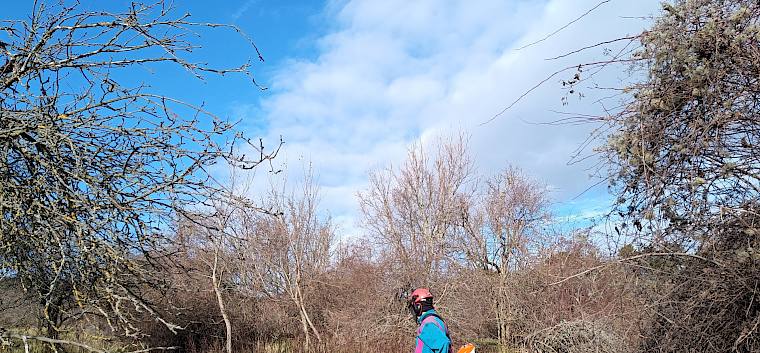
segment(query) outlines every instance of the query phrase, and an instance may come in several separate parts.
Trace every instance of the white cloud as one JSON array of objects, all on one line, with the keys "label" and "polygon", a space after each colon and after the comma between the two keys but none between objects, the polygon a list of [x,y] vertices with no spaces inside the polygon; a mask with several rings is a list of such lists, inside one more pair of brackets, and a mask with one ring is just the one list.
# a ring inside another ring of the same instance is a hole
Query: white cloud
[{"label": "white cloud", "polygon": [[[274,80],[272,92],[255,111],[266,116],[268,140],[276,140],[281,134],[286,140],[284,161],[311,160],[322,187],[322,203],[337,219],[344,234],[355,233],[358,210],[355,194],[366,186],[367,171],[378,166],[401,163],[409,143],[461,129],[472,135],[471,146],[481,172],[494,172],[509,163],[516,164],[553,187],[556,201],[566,201],[593,184],[584,167],[566,165],[573,151],[589,133],[590,126],[554,127],[530,123],[554,120],[560,117],[549,110],[598,111],[591,104],[592,96],[563,108],[556,78],[529,95],[519,104],[490,123],[481,125],[535,84],[559,68],[601,56],[601,49],[563,60],[549,61],[545,59],[586,45],[640,31],[646,22],[621,17],[655,14],[659,2],[655,0],[615,1],[602,5],[593,13],[539,44],[520,50],[515,49],[540,39],[576,18],[597,4],[599,0],[505,1],[465,1],[348,0],[329,4],[326,17],[337,21],[331,32],[319,39],[317,58],[294,59],[284,64]],[[598,79],[602,81],[616,80],[618,72],[613,70]]]},{"label": "white cloud", "polygon": [[235,22],[239,20],[257,1],[258,0],[247,0],[239,7],[234,12],[231,17],[232,21]]}]

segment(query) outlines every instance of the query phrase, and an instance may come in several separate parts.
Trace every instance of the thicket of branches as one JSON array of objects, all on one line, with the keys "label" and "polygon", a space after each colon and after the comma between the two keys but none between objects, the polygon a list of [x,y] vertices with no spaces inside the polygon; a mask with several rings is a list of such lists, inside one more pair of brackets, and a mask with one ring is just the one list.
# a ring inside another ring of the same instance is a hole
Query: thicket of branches
[{"label": "thicket of branches", "polygon": [[[569,68],[578,72],[564,84],[574,90],[600,70],[619,63],[632,70],[634,83],[621,89],[615,105],[597,120],[603,141],[599,149],[616,203],[609,216],[612,234],[600,234],[591,229],[560,230],[545,186],[521,169],[505,164],[493,176],[479,173],[463,136],[439,140],[432,146],[412,145],[403,164],[370,171],[368,187],[357,195],[366,236],[338,241],[331,219],[320,210],[318,190],[310,175],[288,187],[273,187],[253,203],[240,171],[275,157],[256,144],[257,158],[247,161],[232,153],[237,143],[249,143],[227,122],[198,107],[152,93],[148,86],[128,86],[121,77],[137,64],[169,63],[198,76],[228,73],[248,74],[248,64],[226,70],[184,60],[195,47],[184,37],[194,29],[226,26],[193,23],[161,2],[150,5],[136,4],[123,13],[89,12],[74,7],[38,5],[28,21],[2,22],[0,42],[0,208],[0,321],[0,335],[17,345],[37,315],[45,343],[73,343],[72,334],[103,335],[121,344],[133,342],[188,351],[347,352],[411,350],[415,325],[405,306],[404,297],[416,286],[430,286],[456,345],[473,340],[480,351],[591,352],[753,352],[759,350],[760,307],[758,300],[760,161],[760,3],[748,0],[680,0],[666,5],[647,32],[608,43],[624,43],[606,60]],[[214,182],[208,168],[219,161],[231,166],[231,180],[225,185]],[[613,256],[598,247],[604,235],[626,240]]]},{"label": "thicket of branches", "polygon": [[[180,307],[186,308],[174,318],[189,325],[177,337],[154,325],[154,337],[171,340],[172,345],[213,349],[230,336],[233,350],[291,349],[297,351],[345,352],[410,349],[415,324],[405,304],[405,295],[417,286],[429,286],[438,295],[437,306],[451,327],[456,344],[477,339],[484,351],[537,344],[538,332],[553,332],[554,326],[576,321],[575,328],[596,327],[595,331],[569,332],[569,341],[580,336],[579,347],[600,344],[590,338],[602,330],[616,345],[610,349],[621,351],[636,339],[632,336],[638,313],[627,312],[638,300],[629,292],[634,286],[619,269],[606,269],[590,277],[562,279],[609,260],[590,240],[587,230],[563,235],[552,230],[554,220],[546,208],[545,188],[513,166],[491,177],[479,176],[470,161],[465,139],[443,139],[431,150],[417,146],[410,149],[407,160],[400,167],[377,170],[368,189],[360,194],[366,227],[385,236],[373,235],[337,243],[328,218],[320,217],[316,209],[317,194],[308,178],[291,193],[274,190],[264,203],[273,202],[272,215],[248,211],[233,198],[223,200],[209,212],[195,215],[196,221],[180,227],[184,246],[182,266],[193,269],[191,282],[184,284],[184,275],[173,279]],[[194,223],[217,224],[214,236]],[[232,322],[232,330],[225,332],[226,322]],[[598,322],[588,327],[584,320]],[[222,274],[217,281],[213,272]]]}]

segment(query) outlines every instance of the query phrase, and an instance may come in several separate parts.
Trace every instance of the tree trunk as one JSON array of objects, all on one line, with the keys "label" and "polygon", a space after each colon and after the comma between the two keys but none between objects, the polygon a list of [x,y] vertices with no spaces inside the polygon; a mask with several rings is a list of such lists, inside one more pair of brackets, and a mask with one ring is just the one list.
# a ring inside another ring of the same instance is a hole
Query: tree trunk
[{"label": "tree trunk", "polygon": [[511,315],[511,310],[506,288],[506,281],[505,274],[502,274],[499,286],[499,290],[497,300],[497,321],[500,347],[501,352],[505,352],[509,351],[508,347],[511,340],[511,324],[512,320]]},{"label": "tree trunk", "polygon": [[[45,336],[52,339],[59,339],[60,335],[59,327],[61,326],[62,314],[60,307],[62,300],[58,300],[52,303],[48,302],[42,302],[45,306],[44,310],[45,330],[46,328]],[[50,343],[50,347],[53,352],[63,352],[63,347],[58,343]]]},{"label": "tree trunk", "polygon": [[212,270],[212,282],[213,288],[217,298],[217,302],[225,325],[226,333],[226,345],[225,345],[227,353],[232,353],[232,331],[231,322],[227,314],[223,299],[222,294],[219,287],[219,280],[217,275],[218,257],[218,249],[214,257],[214,264]]},{"label": "tree trunk", "polygon": [[306,318],[306,316],[305,311],[301,310],[299,311],[302,325],[302,329],[304,334],[304,346],[305,352],[310,352],[310,336],[308,324]]},{"label": "tree trunk", "polygon": [[319,343],[320,342],[321,344],[321,336],[320,334],[314,325],[308,314],[307,310],[306,312],[305,302],[303,298],[303,295],[301,291],[300,286],[298,286],[297,291],[298,291],[299,299],[299,305],[302,312],[309,326],[313,332]]},{"label": "tree trunk", "polygon": [[512,247],[511,235],[507,230],[502,237],[500,260],[500,268],[497,301],[497,321],[500,347],[501,352],[507,352],[511,339],[511,332],[512,314],[509,301],[508,288],[510,269],[510,255]]},{"label": "tree trunk", "polygon": [[313,333],[317,340],[317,342],[321,343],[321,336],[310,318],[307,311],[300,286],[300,283],[296,282],[295,291],[293,298],[294,301],[299,310],[302,325],[302,329],[305,336],[305,348],[307,352],[309,352],[311,340],[310,337],[312,333]]}]

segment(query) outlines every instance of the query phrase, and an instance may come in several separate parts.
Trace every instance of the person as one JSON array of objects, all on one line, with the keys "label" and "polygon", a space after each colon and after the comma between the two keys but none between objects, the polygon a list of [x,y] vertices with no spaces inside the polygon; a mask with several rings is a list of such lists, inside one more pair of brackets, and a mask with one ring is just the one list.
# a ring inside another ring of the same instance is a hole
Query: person
[{"label": "person", "polygon": [[413,353],[451,353],[451,342],[446,324],[437,313],[433,306],[433,296],[428,288],[417,288],[412,292],[408,303],[410,310],[415,317],[418,324],[415,349]]}]

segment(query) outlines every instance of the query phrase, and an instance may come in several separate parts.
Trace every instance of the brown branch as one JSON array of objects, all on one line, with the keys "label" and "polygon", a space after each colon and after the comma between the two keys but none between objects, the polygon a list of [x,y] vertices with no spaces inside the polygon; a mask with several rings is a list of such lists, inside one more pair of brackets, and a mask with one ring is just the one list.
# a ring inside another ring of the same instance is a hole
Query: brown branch
[{"label": "brown branch", "polygon": [[515,49],[517,51],[522,50],[526,48],[534,45],[544,41],[560,32],[586,16],[601,6],[607,3],[612,0],[604,0],[597,4],[593,7],[580,16],[571,21],[549,34],[542,38],[538,40],[525,45],[519,48]]},{"label": "brown branch", "polygon": [[552,286],[563,283],[574,278],[581,277],[598,270],[614,265],[622,264],[626,262],[648,257],[669,256],[676,256],[692,258],[710,263],[717,267],[723,267],[723,265],[716,261],[694,254],[670,252],[663,252],[661,253],[649,253],[637,255],[596,266],[564,278],[558,281],[551,283],[545,286]]}]

